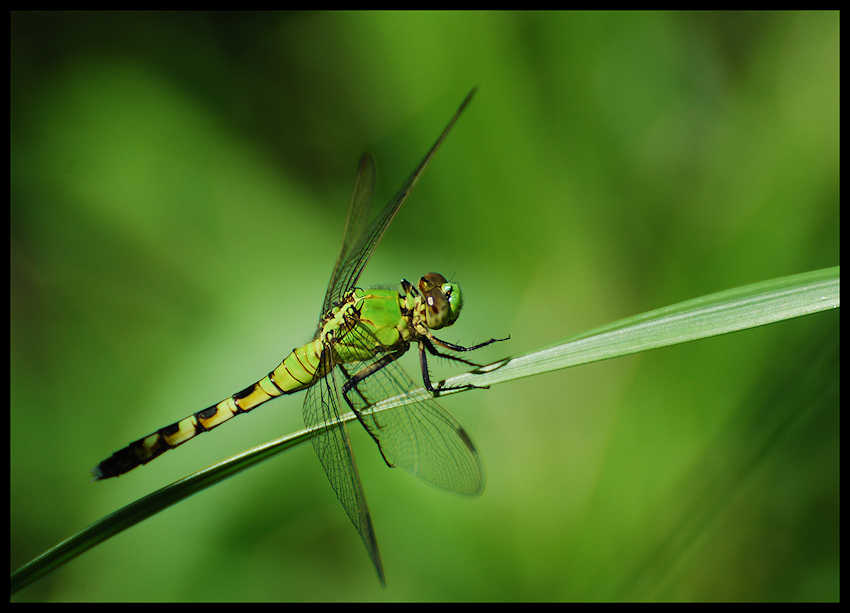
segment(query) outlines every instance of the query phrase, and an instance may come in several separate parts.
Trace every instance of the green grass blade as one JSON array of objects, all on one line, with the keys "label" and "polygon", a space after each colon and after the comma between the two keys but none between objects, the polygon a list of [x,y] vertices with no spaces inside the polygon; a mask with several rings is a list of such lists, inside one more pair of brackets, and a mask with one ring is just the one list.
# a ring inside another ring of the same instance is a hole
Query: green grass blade
[{"label": "green grass blade", "polygon": [[[447,388],[471,384],[482,387],[578,365],[751,328],[838,307],[840,303],[840,268],[834,267],[758,283],[710,295],[634,316],[525,354],[504,360],[446,380],[439,387]],[[303,443],[329,426],[321,425],[309,430],[303,430],[255,448],[171,484],[107,516],[49,550],[11,575],[12,594],[99,543],[188,497],[281,452]],[[380,402],[371,408],[375,413],[429,397],[427,390],[421,389]],[[344,422],[353,420],[355,416],[350,413],[341,417]],[[444,389],[443,395],[464,390]]]},{"label": "green grass blade", "polygon": [[[140,499],[101,519],[47,551],[13,573],[11,577],[11,594],[16,592],[103,541],[162,511],[180,501],[277,454],[307,441],[328,426],[321,425],[310,429],[299,431],[244,452],[177,481]],[[353,412],[341,417],[344,422],[355,418]]]},{"label": "green grass blade", "polygon": [[510,358],[446,380],[443,385],[451,387],[465,385],[487,386],[565,368],[756,327],[839,307],[840,301],[840,267],[834,267],[775,279],[720,292],[637,315],[549,345],[533,352]]}]

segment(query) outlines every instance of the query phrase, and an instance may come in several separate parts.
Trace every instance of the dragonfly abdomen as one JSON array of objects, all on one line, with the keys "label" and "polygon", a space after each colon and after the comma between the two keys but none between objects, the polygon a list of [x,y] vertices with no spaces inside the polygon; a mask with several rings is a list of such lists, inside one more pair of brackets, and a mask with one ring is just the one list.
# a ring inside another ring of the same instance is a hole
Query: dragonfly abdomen
[{"label": "dragonfly abdomen", "polygon": [[262,380],[216,404],[195,413],[130,444],[99,464],[91,471],[95,480],[119,476],[138,466],[149,462],[167,451],[180,445],[202,433],[213,429],[237,415],[245,413],[262,404],[289,391],[283,391],[272,381],[271,374]]},{"label": "dragonfly abdomen", "polygon": [[327,373],[320,371],[322,342],[320,338],[301,347],[295,348],[267,378],[271,384],[282,394],[291,394],[308,388]]},{"label": "dragonfly abdomen", "polygon": [[317,352],[320,346],[314,342],[293,350],[274,371],[260,381],[216,404],[191,415],[130,444],[102,462],[91,471],[96,480],[119,476],[140,465],[148,463],[162,454],[213,428],[274,398],[302,390],[310,386],[316,379],[315,374],[320,362]]}]

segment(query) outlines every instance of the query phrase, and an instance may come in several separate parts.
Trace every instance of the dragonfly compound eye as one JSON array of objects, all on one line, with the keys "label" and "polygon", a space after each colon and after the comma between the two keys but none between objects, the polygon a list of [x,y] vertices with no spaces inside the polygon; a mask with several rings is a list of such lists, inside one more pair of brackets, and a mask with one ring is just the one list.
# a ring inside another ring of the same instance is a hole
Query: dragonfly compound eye
[{"label": "dragonfly compound eye", "polygon": [[445,277],[438,273],[431,272],[426,274],[420,278],[418,286],[423,295],[428,293],[435,288],[439,288],[448,282]]},{"label": "dragonfly compound eye", "polygon": [[447,325],[447,321],[449,314],[449,304],[442,290],[438,287],[434,287],[425,294],[425,304],[426,326],[431,329],[439,329]]},{"label": "dragonfly compound eye", "polygon": [[[459,286],[453,283],[445,282],[439,287],[433,287],[424,294],[426,307],[425,311],[426,317],[426,324],[428,328],[435,330],[451,325],[457,320],[462,306],[462,300]],[[420,288],[424,284],[420,282]]]}]

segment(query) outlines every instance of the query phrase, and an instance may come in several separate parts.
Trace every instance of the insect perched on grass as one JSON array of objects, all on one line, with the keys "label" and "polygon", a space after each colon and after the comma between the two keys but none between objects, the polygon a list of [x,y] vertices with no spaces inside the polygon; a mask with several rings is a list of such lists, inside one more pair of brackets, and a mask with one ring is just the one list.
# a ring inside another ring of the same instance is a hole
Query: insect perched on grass
[{"label": "insect perched on grass", "polygon": [[483,489],[483,477],[476,449],[463,427],[431,398],[376,414],[364,411],[378,401],[415,389],[414,383],[396,360],[414,344],[418,346],[424,387],[436,394],[428,373],[427,354],[475,366],[472,362],[438,351],[437,346],[456,352],[472,351],[503,339],[492,339],[468,348],[440,340],[432,333],[456,322],[463,305],[460,287],[437,273],[424,274],[415,285],[402,279],[399,289],[356,288],[357,281],[380,239],[475,92],[473,88],[432,147],[388,205],[369,223],[376,174],[374,158],[368,153],[360,157],[342,245],[323,303],[318,326],[312,341],[293,350],[272,372],[256,383],[222,401],[126,446],[91,471],[97,480],[118,476],[209,430],[278,396],[307,390],[302,412],[307,428],[325,423],[337,424],[312,438],[313,446],[344,509],[362,537],[383,584],[384,574],[371,520],[354,460],[346,427],[340,421],[341,397],[371,436],[388,466],[400,466],[438,487],[466,495],[476,495]]}]

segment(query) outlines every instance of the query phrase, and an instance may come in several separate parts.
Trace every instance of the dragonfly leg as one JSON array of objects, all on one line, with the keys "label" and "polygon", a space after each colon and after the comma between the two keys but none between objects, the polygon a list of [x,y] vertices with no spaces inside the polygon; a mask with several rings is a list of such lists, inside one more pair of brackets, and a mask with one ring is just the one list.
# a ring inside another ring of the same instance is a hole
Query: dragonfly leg
[{"label": "dragonfly leg", "polygon": [[[437,351],[427,338],[422,338],[419,343],[420,363],[424,387],[431,393],[438,397],[441,390],[433,386],[431,381],[428,367],[426,350],[433,355],[446,358],[472,366],[478,367],[479,365],[455,356],[441,353]],[[454,388],[442,388],[445,389],[473,389],[478,386],[468,384]]]},{"label": "dragonfly leg", "polygon": [[450,389],[486,389],[487,386],[477,386],[470,384],[459,386],[442,388],[439,390],[432,385],[428,369],[426,351],[434,356],[448,359],[475,367],[480,367],[481,365],[450,354],[442,353],[437,350],[432,343],[433,342],[452,351],[465,352],[481,348],[496,342],[500,342],[509,339],[510,337],[502,339],[492,339],[470,347],[466,347],[443,341],[429,334],[428,337],[422,337],[420,340],[420,362],[424,385],[427,390],[433,394],[438,395],[440,390],[444,391]]},{"label": "dragonfly leg", "polygon": [[[354,375],[349,375],[342,365],[339,365],[347,379],[342,388],[342,392],[351,406],[351,402],[347,399],[347,393],[359,383],[402,355],[406,350],[406,348],[399,351],[387,353],[371,364]],[[367,406],[371,404],[367,399],[360,394],[366,405]],[[352,409],[355,410],[352,405]]]},{"label": "dragonfly leg", "polygon": [[466,347],[443,341],[431,335],[422,339],[428,352],[435,356],[445,358],[472,366],[479,367],[482,365],[448,354],[441,353],[431,344],[433,342],[452,351],[461,352],[473,351],[491,344],[497,342],[508,340],[510,336],[503,339],[492,339],[470,347]]},{"label": "dragonfly leg", "polygon": [[[430,339],[424,337],[420,339],[420,362],[423,358],[422,355],[423,349],[435,357],[441,357],[475,367],[480,367],[481,365],[453,355],[439,352],[434,346]],[[447,343],[446,347],[452,350],[457,350]],[[460,350],[466,350],[462,346]]]},{"label": "dragonfly leg", "polygon": [[[456,352],[464,352],[473,351],[484,347],[496,342],[502,342],[510,339],[510,336],[502,339],[498,339],[492,338],[487,341],[480,343],[470,347],[466,347],[443,341],[429,334],[428,338],[439,345]],[[453,357],[451,356],[443,356],[446,357]]]},{"label": "dragonfly leg", "polygon": [[[395,464],[390,461],[384,453],[379,440],[368,424],[364,421],[360,411],[355,406],[347,394],[353,389],[364,403],[364,409],[372,404],[361,392],[358,387],[359,383],[399,357],[404,351],[404,350],[393,353],[388,353],[354,375],[350,375],[343,365],[338,365],[343,374],[346,378],[346,382],[342,385],[342,395],[360,423],[373,439],[377,445],[384,461],[390,468],[395,467]],[[374,416],[373,419],[376,427],[381,428]]]}]

